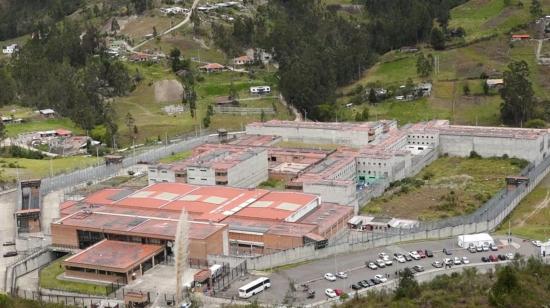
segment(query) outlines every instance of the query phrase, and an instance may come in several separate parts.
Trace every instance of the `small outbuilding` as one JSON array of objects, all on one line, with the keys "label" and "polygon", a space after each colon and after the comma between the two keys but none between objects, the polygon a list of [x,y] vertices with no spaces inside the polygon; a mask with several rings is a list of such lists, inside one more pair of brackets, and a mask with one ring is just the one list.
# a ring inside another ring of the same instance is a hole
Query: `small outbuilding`
[{"label": "small outbuilding", "polygon": [[464,248],[468,248],[469,246],[490,245],[494,245],[495,243],[492,237],[487,233],[477,233],[479,234],[474,234],[462,235],[458,236],[458,246]]}]

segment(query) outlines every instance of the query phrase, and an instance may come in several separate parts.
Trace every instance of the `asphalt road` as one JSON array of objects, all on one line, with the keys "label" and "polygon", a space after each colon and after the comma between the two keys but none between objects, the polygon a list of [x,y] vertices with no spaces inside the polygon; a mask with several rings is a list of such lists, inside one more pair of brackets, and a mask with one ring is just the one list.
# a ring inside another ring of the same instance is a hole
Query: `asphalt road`
[{"label": "asphalt road", "polygon": [[[293,294],[296,298],[295,305],[314,303],[327,298],[324,292],[326,288],[340,289],[347,293],[352,292],[351,286],[361,280],[373,278],[376,274],[389,275],[389,280],[397,278],[395,272],[416,265],[421,265],[426,270],[435,269],[431,264],[435,261],[441,261],[446,257],[450,258],[466,256],[473,263],[481,263],[481,257],[485,256],[512,253],[518,253],[523,256],[538,255],[538,249],[529,242],[525,242],[521,239],[513,238],[512,246],[508,244],[504,237],[495,237],[495,241],[499,247],[499,251],[494,251],[471,253],[457,245],[456,239],[452,239],[436,241],[409,243],[378,248],[356,253],[352,253],[314,261],[288,269],[282,270],[267,276],[271,278],[272,284],[271,288],[250,298],[250,302],[256,299],[261,303],[278,304],[282,303],[289,290],[291,281],[295,283],[297,291]],[[393,253],[407,254],[410,250],[430,250],[434,253],[434,257],[403,263],[399,263],[393,259]],[[373,270],[365,267],[365,261],[376,261],[380,252],[384,252],[391,256],[394,265],[381,269]],[[257,275],[252,275],[245,280],[234,282],[228,290],[219,295],[227,298],[236,297],[238,288],[262,275],[258,272]],[[323,279],[324,274],[328,272],[334,273],[341,271],[346,272],[349,278],[339,279],[333,282]],[[302,284],[307,284],[311,290],[316,291],[315,299],[307,299],[301,287]],[[443,247],[452,252],[451,256],[443,255]]]}]

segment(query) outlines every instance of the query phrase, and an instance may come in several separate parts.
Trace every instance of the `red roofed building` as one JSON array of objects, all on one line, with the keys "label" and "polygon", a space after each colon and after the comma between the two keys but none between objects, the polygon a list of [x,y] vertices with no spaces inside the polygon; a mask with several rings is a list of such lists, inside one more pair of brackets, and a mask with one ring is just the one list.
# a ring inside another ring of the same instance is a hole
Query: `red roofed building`
[{"label": "red roofed building", "polygon": [[225,66],[222,65],[217,63],[209,63],[207,64],[199,67],[199,70],[209,73],[214,72],[220,72],[224,70],[225,70]]},{"label": "red roofed building", "polygon": [[253,63],[254,61],[255,60],[251,57],[247,55],[242,55],[244,56],[237,57],[233,59],[233,64],[236,66],[240,66]]},{"label": "red roofed building", "polygon": [[530,35],[526,34],[516,34],[512,35],[512,41],[525,40],[527,40],[531,38]]}]

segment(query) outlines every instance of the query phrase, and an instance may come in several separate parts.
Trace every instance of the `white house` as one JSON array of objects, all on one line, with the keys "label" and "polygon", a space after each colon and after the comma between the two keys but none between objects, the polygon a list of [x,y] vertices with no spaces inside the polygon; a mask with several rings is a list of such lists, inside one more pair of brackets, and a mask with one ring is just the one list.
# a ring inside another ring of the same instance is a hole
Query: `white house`
[{"label": "white house", "polygon": [[4,54],[11,55],[19,50],[19,48],[18,44],[11,44],[2,49],[2,53]]}]

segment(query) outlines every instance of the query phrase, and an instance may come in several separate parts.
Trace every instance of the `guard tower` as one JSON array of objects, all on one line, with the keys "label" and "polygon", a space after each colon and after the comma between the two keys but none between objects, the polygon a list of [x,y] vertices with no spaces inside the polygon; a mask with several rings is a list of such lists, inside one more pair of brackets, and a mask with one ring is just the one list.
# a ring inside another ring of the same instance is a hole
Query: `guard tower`
[{"label": "guard tower", "polygon": [[26,180],[19,183],[20,187],[19,191],[20,195],[17,210],[15,214],[17,223],[17,233],[34,233],[41,232],[40,217],[40,206],[41,202],[40,197],[40,192],[41,180]]}]

